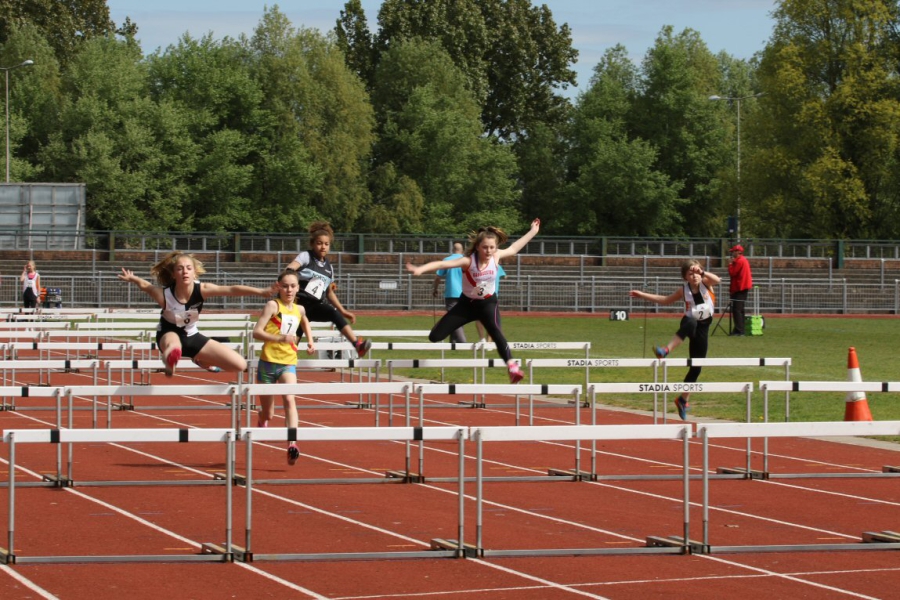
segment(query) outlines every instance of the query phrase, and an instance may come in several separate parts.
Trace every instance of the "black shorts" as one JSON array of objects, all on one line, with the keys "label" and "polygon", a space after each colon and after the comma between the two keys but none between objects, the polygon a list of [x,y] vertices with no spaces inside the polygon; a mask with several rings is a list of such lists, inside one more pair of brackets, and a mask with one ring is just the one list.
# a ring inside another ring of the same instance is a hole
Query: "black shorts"
[{"label": "black shorts", "polygon": [[211,339],[198,332],[192,335],[188,336],[183,328],[174,328],[165,330],[158,330],[156,334],[156,339],[157,347],[160,347],[160,338],[167,333],[175,333],[179,338],[182,350],[182,356],[186,358],[194,358]]}]

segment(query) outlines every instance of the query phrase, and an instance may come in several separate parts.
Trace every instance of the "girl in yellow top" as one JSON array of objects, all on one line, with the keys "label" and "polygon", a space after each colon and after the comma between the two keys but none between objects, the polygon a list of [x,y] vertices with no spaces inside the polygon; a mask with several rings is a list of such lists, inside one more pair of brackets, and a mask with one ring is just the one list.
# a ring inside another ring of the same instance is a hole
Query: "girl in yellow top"
[{"label": "girl in yellow top", "polygon": [[[286,269],[278,278],[278,297],[267,302],[254,328],[253,335],[254,339],[264,342],[258,363],[257,376],[257,383],[284,383],[291,384],[297,382],[296,372],[297,354],[301,328],[307,339],[307,353],[312,354],[315,350],[311,329],[303,307],[295,302],[299,286],[299,276],[293,269]],[[265,427],[274,416],[274,395],[260,396],[260,409],[257,426]],[[283,399],[287,427],[295,429],[298,425],[298,417],[294,394],[284,394]],[[299,457],[299,450],[293,441],[288,448],[288,464],[293,465]]]}]

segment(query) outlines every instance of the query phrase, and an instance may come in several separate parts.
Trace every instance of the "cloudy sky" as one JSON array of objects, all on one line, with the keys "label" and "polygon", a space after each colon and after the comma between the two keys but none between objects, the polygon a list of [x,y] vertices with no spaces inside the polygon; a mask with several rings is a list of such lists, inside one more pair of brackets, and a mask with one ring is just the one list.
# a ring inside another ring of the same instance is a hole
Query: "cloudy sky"
[{"label": "cloudy sky", "polygon": [[[738,58],[748,58],[762,49],[771,34],[773,25],[771,13],[776,4],[776,0],[545,0],[558,24],[568,23],[573,33],[573,44],[580,54],[576,67],[579,87],[586,86],[593,69],[606,49],[617,44],[624,44],[634,60],[639,61],[651,46],[663,26],[672,25],[677,33],[688,27],[697,31],[713,53],[724,51]],[[186,32],[197,38],[209,32],[217,39],[227,36],[236,37],[242,33],[250,34],[259,21],[266,6],[277,5],[293,24],[325,31],[332,29],[346,0],[194,0],[108,0],[111,17],[119,25],[129,16],[139,27],[138,37],[146,54],[174,43]],[[380,0],[361,0],[371,29],[375,30]]]}]

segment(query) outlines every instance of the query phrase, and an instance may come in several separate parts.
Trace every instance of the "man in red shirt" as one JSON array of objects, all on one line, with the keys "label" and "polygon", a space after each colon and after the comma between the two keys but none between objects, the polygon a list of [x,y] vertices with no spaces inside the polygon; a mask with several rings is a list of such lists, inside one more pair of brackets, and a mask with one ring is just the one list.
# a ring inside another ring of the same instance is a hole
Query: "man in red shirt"
[{"label": "man in red shirt", "polygon": [[730,249],[731,257],[728,267],[730,278],[730,296],[732,313],[734,320],[731,336],[743,336],[745,324],[745,307],[752,284],[751,268],[748,259],[743,255],[744,249],[739,243]]}]

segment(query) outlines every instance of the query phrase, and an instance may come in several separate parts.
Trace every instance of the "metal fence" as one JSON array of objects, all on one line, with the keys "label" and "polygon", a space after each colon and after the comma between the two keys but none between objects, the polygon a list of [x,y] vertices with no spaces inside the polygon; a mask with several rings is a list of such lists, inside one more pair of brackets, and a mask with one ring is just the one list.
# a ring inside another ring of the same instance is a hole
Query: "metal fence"
[{"label": "metal fence", "polygon": [[[662,307],[631,298],[628,293],[633,288],[667,296],[683,283],[676,277],[562,277],[523,275],[512,272],[501,283],[499,296],[502,309],[514,311],[605,312],[615,309],[625,309],[635,312],[681,312],[682,306]],[[845,280],[775,279],[758,279],[749,299],[750,306],[764,313],[900,314],[900,279],[884,283],[853,283]],[[436,301],[432,294],[432,276],[414,278],[407,273],[392,275],[339,274],[337,281],[342,304],[354,310],[433,310]],[[46,275],[42,282],[45,287],[60,288],[63,307],[85,307],[153,308],[156,304],[134,286],[123,283],[112,273],[101,272],[95,275]],[[207,308],[240,311],[257,311],[262,305],[262,299],[253,297],[212,298],[207,304]],[[272,277],[264,273],[257,277],[236,277],[217,272],[216,283],[225,285],[240,284],[262,287],[270,285]],[[5,286],[3,304],[19,305],[18,287]],[[719,306],[727,305],[727,283],[722,282]]]}]

